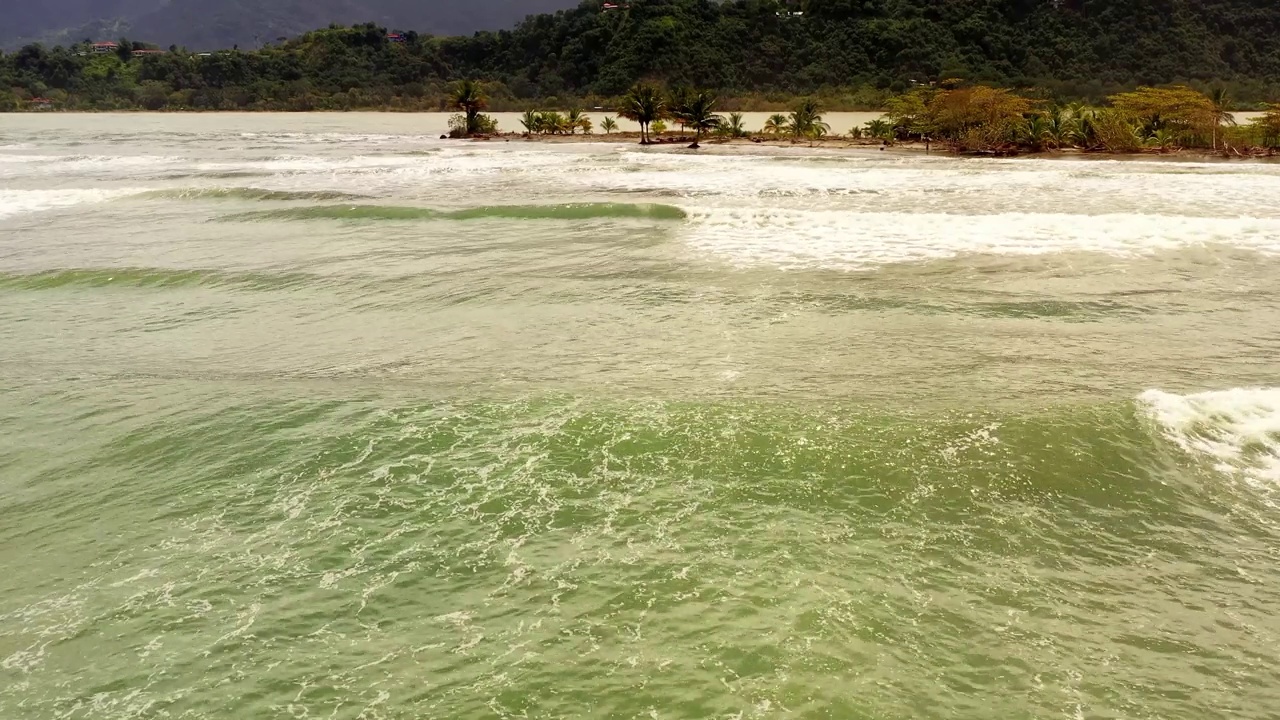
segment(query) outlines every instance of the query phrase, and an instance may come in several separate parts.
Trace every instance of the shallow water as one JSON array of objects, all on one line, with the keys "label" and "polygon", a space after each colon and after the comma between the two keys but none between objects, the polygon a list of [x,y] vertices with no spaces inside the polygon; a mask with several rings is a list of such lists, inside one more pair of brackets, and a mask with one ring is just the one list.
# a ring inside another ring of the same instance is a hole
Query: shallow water
[{"label": "shallow water", "polygon": [[620,145],[439,142],[417,116],[316,115],[0,115],[0,718],[486,717],[719,718],[1269,718],[1280,705],[1280,492],[1280,204],[1280,164],[1124,161],[980,160],[765,148],[652,149]]}]

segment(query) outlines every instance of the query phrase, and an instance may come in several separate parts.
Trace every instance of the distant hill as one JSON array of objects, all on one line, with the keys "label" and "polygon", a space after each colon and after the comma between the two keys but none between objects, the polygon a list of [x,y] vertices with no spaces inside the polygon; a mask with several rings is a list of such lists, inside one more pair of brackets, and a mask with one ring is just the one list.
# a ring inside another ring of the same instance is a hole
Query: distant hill
[{"label": "distant hill", "polygon": [[251,48],[333,23],[346,24],[371,21],[392,28],[442,35],[456,35],[511,27],[528,15],[551,12],[576,6],[577,0],[45,0],[0,0],[0,46],[13,47],[34,40],[52,44],[64,44],[85,39],[114,39],[120,35],[163,46],[174,44],[196,49]]},{"label": "distant hill", "polygon": [[[781,0],[633,0],[606,7],[602,0],[590,0],[565,11],[527,17],[508,31],[428,36],[421,29],[453,30],[442,21],[499,23],[499,5],[518,13],[567,0],[470,0],[466,10],[455,0],[426,12],[426,0],[375,0],[388,14],[403,3],[405,20],[367,16],[373,0],[173,0],[114,36],[199,49],[239,44],[239,52],[165,53],[128,58],[76,49],[28,47],[0,59],[0,109],[34,97],[49,97],[65,108],[327,109],[444,107],[450,84],[463,78],[483,81],[494,104],[515,108],[543,101],[617,97],[639,80],[710,89],[775,104],[802,94],[824,94],[843,106],[876,107],[888,93],[899,93],[915,85],[955,80],[1034,90],[1038,97],[1097,100],[1134,86],[1185,83],[1202,90],[1221,89],[1240,102],[1280,102],[1280,3],[1275,0],[808,0],[793,11]],[[327,21],[344,13],[364,15],[368,21],[352,27],[330,27]],[[279,44],[274,39],[311,25],[321,28]],[[145,0],[112,0],[122,11]],[[403,38],[389,39],[385,30],[413,30]]]}]

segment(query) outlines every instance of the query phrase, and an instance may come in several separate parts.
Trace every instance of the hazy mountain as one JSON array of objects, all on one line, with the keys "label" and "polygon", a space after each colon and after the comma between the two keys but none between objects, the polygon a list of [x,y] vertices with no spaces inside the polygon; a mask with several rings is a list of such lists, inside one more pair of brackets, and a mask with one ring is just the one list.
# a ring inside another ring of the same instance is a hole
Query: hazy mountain
[{"label": "hazy mountain", "polygon": [[127,34],[130,38],[163,45],[177,44],[197,49],[237,46],[248,47],[335,23],[377,22],[390,28],[437,34],[469,34],[477,30],[508,28],[528,15],[575,7],[580,0],[45,0],[37,4],[27,0],[0,0],[0,44],[9,46],[26,41],[67,42]]}]

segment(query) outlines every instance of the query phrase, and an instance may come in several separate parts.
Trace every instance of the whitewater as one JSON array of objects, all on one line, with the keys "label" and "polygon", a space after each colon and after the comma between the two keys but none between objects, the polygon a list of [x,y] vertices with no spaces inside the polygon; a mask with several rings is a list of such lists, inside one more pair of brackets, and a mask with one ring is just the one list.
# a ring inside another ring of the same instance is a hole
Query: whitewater
[{"label": "whitewater", "polygon": [[1280,207],[1280,163],[1093,158],[968,159],[892,151],[710,145],[696,151],[617,144],[439,140],[440,118],[411,115],[0,115],[0,718],[833,718],[1271,718],[1280,698]]}]

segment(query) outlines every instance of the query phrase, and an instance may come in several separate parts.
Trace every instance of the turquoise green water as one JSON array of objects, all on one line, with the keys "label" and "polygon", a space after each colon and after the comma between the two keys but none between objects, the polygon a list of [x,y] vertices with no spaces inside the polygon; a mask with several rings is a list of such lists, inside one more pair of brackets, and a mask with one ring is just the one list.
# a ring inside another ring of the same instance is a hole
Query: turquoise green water
[{"label": "turquoise green water", "polygon": [[869,155],[643,153],[630,147],[448,144],[414,134],[411,117],[166,117],[172,128],[103,127],[100,116],[4,119],[0,138],[0,718],[1271,718],[1280,703],[1280,495],[1279,212],[1243,201],[1280,187],[1280,166],[1083,162],[994,163]]}]

